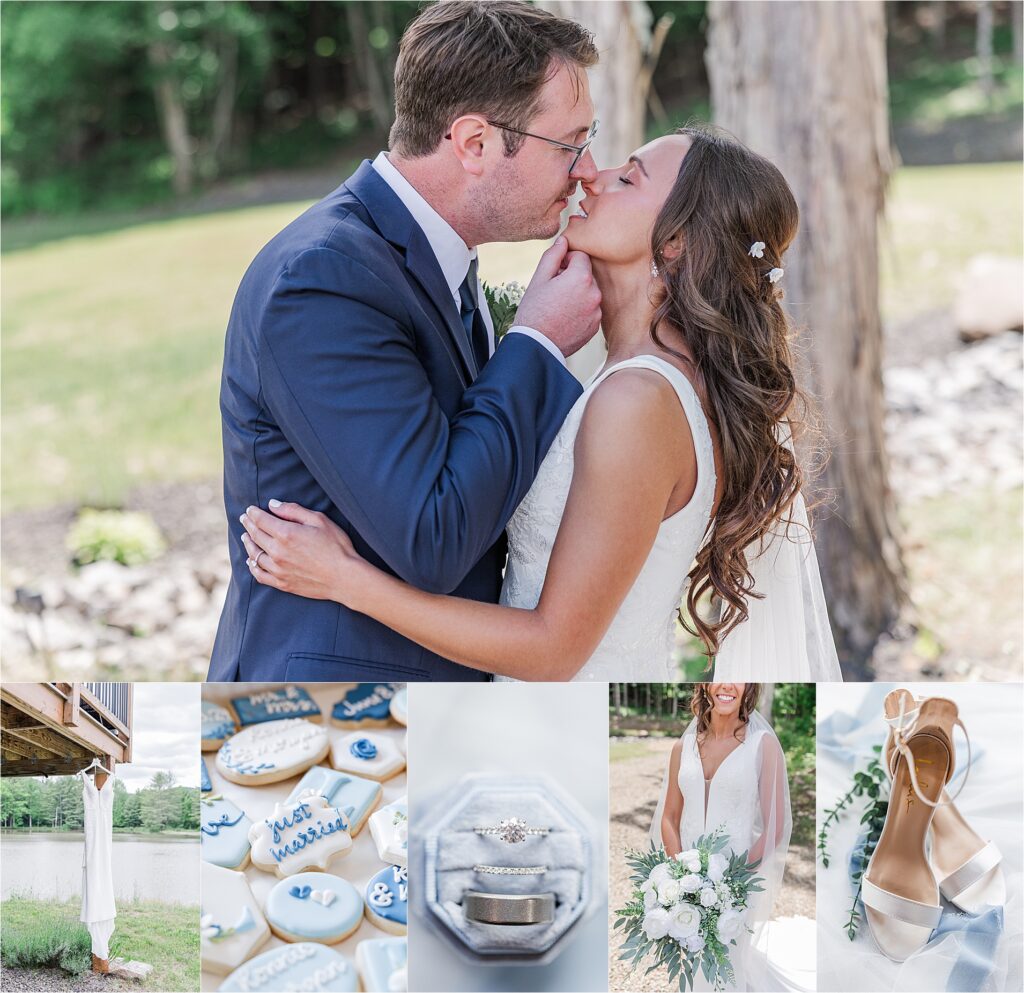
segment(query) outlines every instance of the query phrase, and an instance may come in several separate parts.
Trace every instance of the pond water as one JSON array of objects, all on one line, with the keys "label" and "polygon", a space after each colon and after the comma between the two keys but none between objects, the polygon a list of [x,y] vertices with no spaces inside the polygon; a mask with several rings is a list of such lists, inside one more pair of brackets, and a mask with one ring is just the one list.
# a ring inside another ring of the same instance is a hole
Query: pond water
[{"label": "pond water", "polygon": [[[149,900],[188,905],[200,905],[200,844],[197,837],[137,834],[113,834],[113,880],[116,900]],[[33,833],[12,833],[3,833],[0,843],[4,869],[0,889],[0,899],[18,896],[60,901],[81,896],[84,836],[81,832]]]}]

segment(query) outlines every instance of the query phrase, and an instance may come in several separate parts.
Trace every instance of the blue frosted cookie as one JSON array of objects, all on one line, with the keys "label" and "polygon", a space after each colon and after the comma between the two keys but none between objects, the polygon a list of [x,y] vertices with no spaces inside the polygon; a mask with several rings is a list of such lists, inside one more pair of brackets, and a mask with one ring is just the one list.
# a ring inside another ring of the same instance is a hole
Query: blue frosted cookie
[{"label": "blue frosted cookie", "polygon": [[390,993],[408,989],[407,974],[407,938],[383,938],[381,939],[367,939],[360,942],[356,949],[356,963],[365,993]]},{"label": "blue frosted cookie", "polygon": [[212,785],[207,767],[205,761],[205,759],[201,758],[201,792],[210,792],[212,789]]},{"label": "blue frosted cookie", "polygon": [[346,938],[358,928],[363,916],[363,901],[357,889],[350,883],[334,875],[318,872],[304,872],[283,879],[272,888],[266,902],[265,914],[272,930],[284,940],[294,942],[313,941],[325,944],[333,944]]},{"label": "blue frosted cookie", "polygon": [[232,801],[217,794],[210,794],[200,797],[201,856],[203,860],[225,868],[239,870],[243,869],[250,863],[250,845],[248,834],[252,822]]},{"label": "blue frosted cookie", "polygon": [[271,689],[231,699],[231,706],[241,727],[287,718],[299,717],[319,722],[322,716],[320,708],[304,688],[289,685],[281,688]]},{"label": "blue frosted cookie", "polygon": [[231,714],[223,707],[211,701],[203,700],[201,710],[201,751],[209,751],[216,750],[235,733],[236,728]]},{"label": "blue frosted cookie", "polygon": [[354,837],[359,833],[369,816],[377,807],[382,796],[381,783],[353,775],[338,772],[318,765],[308,770],[289,795],[288,802],[293,804],[303,793],[310,792],[324,796],[330,804],[343,812],[349,821],[349,833]]},{"label": "blue frosted cookie", "polygon": [[334,706],[332,712],[332,722],[337,726],[350,729],[381,728],[390,726],[390,708],[392,700],[403,684],[397,683],[360,683],[349,689]]},{"label": "blue frosted cookie", "polygon": [[369,921],[387,932],[398,935],[407,934],[408,910],[408,897],[407,866],[389,865],[373,876],[367,884],[365,898],[365,913]]},{"label": "blue frosted cookie", "polygon": [[323,993],[356,993],[359,986],[358,975],[354,966],[345,956],[319,943],[301,943],[275,948],[248,961],[233,972],[219,988],[228,993],[244,993],[248,991],[295,990],[314,990]]}]

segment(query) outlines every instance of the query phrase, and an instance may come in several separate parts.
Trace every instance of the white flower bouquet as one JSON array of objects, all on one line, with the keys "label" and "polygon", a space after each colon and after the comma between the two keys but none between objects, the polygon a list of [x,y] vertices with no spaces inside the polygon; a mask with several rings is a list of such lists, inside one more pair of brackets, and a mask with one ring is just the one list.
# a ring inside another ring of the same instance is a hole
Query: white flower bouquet
[{"label": "white flower bouquet", "polygon": [[694,847],[670,858],[663,848],[626,851],[626,860],[633,872],[634,889],[630,903],[616,912],[615,929],[621,929],[625,938],[619,958],[632,960],[633,969],[651,952],[656,958],[647,973],[664,966],[681,992],[693,987],[693,977],[698,967],[716,990],[736,981],[729,951],[744,930],[749,894],[762,891],[762,878],[754,874],[758,863],[747,863],[747,853],[728,855],[722,853],[730,841],[722,830],[698,838]]}]

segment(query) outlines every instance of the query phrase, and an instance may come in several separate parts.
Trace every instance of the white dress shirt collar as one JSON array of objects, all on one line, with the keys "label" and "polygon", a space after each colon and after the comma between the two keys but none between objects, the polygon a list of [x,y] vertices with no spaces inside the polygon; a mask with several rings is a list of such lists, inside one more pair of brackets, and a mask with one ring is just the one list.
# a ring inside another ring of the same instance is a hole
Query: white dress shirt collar
[{"label": "white dress shirt collar", "polygon": [[410,213],[425,235],[436,258],[451,292],[458,300],[460,287],[467,275],[471,260],[477,256],[477,250],[468,248],[464,241],[409,182],[389,160],[386,153],[381,151],[371,165],[396,194]]}]

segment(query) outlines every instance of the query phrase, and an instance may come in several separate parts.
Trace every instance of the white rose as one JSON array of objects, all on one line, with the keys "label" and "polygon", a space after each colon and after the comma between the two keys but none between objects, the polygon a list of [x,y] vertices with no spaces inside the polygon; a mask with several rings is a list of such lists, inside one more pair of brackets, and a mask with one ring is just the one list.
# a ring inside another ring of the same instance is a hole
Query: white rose
[{"label": "white rose", "polygon": [[707,908],[713,907],[718,901],[718,897],[714,890],[710,888],[706,888],[701,891],[700,898],[701,905]]},{"label": "white rose", "polygon": [[716,853],[709,856],[707,876],[713,882],[718,883],[723,879],[725,871],[728,865],[728,860],[721,854]]},{"label": "white rose", "polygon": [[694,874],[689,874],[682,877],[679,881],[680,890],[684,893],[692,893],[697,891],[701,886],[701,881],[700,877]]},{"label": "white rose", "polygon": [[676,857],[679,862],[692,873],[696,873],[700,871],[701,867],[699,852],[695,849],[691,849],[680,852]]},{"label": "white rose", "polygon": [[643,930],[652,941],[665,937],[670,931],[671,918],[668,911],[659,907],[651,908],[646,914],[642,924]]},{"label": "white rose", "polygon": [[670,922],[668,930],[668,934],[680,941],[684,941],[699,932],[701,921],[700,911],[690,903],[683,903],[676,906],[670,913]]},{"label": "white rose", "polygon": [[666,906],[670,906],[679,900],[681,893],[679,881],[675,879],[670,880],[658,886],[658,896],[661,903]]},{"label": "white rose", "polygon": [[743,916],[741,912],[735,909],[728,909],[721,913],[718,920],[718,936],[723,942],[727,942],[736,937],[740,934],[743,928]]},{"label": "white rose", "polygon": [[687,951],[694,953],[698,953],[703,950],[705,943],[703,936],[698,933],[687,939],[685,943]]},{"label": "white rose", "polygon": [[660,863],[651,870],[649,877],[649,881],[654,885],[659,887],[673,878],[670,866],[666,863]]},{"label": "white rose", "polygon": [[654,906],[658,905],[658,897],[656,889],[648,879],[641,885],[640,889],[644,897],[644,903],[645,909],[649,909]]}]

